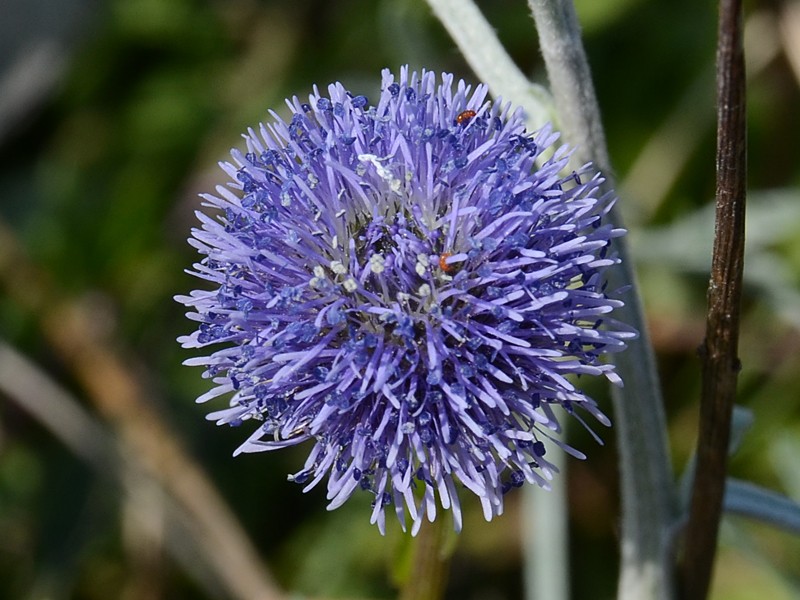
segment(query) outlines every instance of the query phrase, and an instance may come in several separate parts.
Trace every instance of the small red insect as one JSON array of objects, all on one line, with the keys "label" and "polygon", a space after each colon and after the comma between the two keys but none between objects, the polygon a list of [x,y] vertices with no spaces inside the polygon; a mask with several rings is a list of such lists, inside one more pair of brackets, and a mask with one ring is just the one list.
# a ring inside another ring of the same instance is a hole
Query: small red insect
[{"label": "small red insect", "polygon": [[439,260],[439,266],[442,271],[447,274],[451,274],[456,271],[456,266],[452,264],[448,264],[446,261],[452,254],[448,252],[445,252],[440,255]]},{"label": "small red insect", "polygon": [[458,125],[466,125],[472,118],[476,116],[476,111],[468,109],[458,114],[455,120]]}]

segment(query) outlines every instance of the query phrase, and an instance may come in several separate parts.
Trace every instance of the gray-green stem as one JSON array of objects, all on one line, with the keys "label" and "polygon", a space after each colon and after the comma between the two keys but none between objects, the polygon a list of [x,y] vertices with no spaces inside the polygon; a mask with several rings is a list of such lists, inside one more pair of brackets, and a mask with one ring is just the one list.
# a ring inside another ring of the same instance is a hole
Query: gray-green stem
[{"label": "gray-green stem", "polygon": [[[610,281],[611,288],[627,286],[622,296],[626,306],[614,316],[638,329],[640,338],[631,342],[627,351],[614,358],[625,387],[614,394],[615,425],[619,447],[622,495],[622,555],[618,598],[644,600],[674,597],[668,539],[675,512],[674,492],[666,433],[666,424],[654,357],[647,330],[644,313],[635,283],[635,275],[624,239],[618,239],[616,250],[623,262]],[[592,161],[607,177],[605,189],[612,189],[611,167],[590,71],[583,47],[577,17],[571,0],[529,0],[561,125],[568,142],[576,147],[575,158],[581,163]],[[615,210],[612,217],[617,225],[622,226],[619,210]]]},{"label": "gray-green stem", "polygon": [[[617,318],[637,328],[641,334],[616,361],[619,372],[627,385],[615,394],[614,407],[622,482],[622,558],[618,598],[644,600],[673,597],[669,537],[676,509],[664,414],[655,362],[625,240],[619,240],[615,248],[623,263],[610,283],[615,288],[626,288],[622,296],[627,306],[616,314]],[[598,107],[573,5],[569,0],[529,0],[537,27],[559,122],[567,141],[576,147],[575,159],[583,163],[592,161],[607,176],[606,189],[612,188],[611,169]],[[502,97],[526,108],[532,127],[542,124],[551,107],[550,101],[520,73],[500,44],[493,30],[470,0],[428,0],[478,77],[487,82],[493,95]],[[612,215],[618,225],[622,225],[619,211]]]},{"label": "gray-green stem", "polygon": [[451,36],[473,70],[480,80],[488,85],[491,94],[495,97],[501,97],[507,101],[513,100],[515,105],[522,107],[530,124],[535,127],[540,127],[551,119],[551,99],[549,93],[541,86],[533,83],[518,69],[501,44],[494,30],[471,0],[428,0],[428,4]]}]

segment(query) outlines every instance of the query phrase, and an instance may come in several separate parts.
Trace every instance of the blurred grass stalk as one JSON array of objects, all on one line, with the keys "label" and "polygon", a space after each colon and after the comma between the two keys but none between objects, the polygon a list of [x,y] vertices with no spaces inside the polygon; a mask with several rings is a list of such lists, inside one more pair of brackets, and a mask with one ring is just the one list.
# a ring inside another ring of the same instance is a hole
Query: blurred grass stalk
[{"label": "blurred grass stalk", "polygon": [[[130,473],[141,473],[160,486],[174,502],[176,520],[184,525],[191,539],[191,550],[201,555],[213,572],[212,579],[225,589],[228,597],[246,600],[279,600],[284,596],[263,563],[244,529],[201,467],[185,453],[176,435],[150,406],[146,399],[148,394],[141,380],[131,373],[131,361],[122,356],[97,313],[89,303],[68,301],[27,258],[9,229],[0,222],[0,283],[20,306],[39,318],[43,337],[86,390],[87,395],[114,430],[113,435],[81,410],[79,405],[29,362],[6,345],[0,346],[0,381],[8,394],[81,457],[103,474],[113,476],[123,487],[136,478]],[[170,548],[176,551],[185,546],[185,540],[176,541]]]},{"label": "blurred grass stalk", "polygon": [[[46,429],[70,451],[95,470],[97,474],[119,487],[124,499],[132,499],[128,504],[132,526],[143,544],[160,546],[162,532],[154,531],[154,520],[161,516],[152,514],[155,510],[166,515],[166,521],[188,525],[187,515],[173,502],[168,500],[161,486],[152,478],[143,473],[131,454],[120,447],[113,433],[94,418],[81,406],[79,401],[58,385],[32,361],[0,339],[0,390]],[[166,535],[163,540],[168,550],[211,596],[218,595],[223,589],[204,567],[210,557],[189,556],[185,532],[177,533]],[[159,497],[157,504],[139,502],[143,493],[150,495],[157,493]]]}]

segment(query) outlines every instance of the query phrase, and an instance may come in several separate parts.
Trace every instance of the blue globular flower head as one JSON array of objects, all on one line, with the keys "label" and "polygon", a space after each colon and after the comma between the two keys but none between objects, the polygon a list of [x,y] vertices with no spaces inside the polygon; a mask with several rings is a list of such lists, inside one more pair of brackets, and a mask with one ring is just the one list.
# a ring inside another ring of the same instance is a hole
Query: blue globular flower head
[{"label": "blue globular flower head", "polygon": [[604,271],[619,261],[610,250],[610,240],[625,233],[605,221],[613,199],[599,189],[603,179],[586,168],[564,175],[570,151],[553,146],[558,136],[547,127],[529,134],[519,110],[488,100],[486,86],[471,87],[447,74],[403,70],[398,78],[385,70],[377,105],[335,83],[323,94],[315,87],[307,102],[295,98],[287,102],[292,117],[287,122],[272,111],[270,122],[246,133],[246,152],[232,151],[233,162],[221,164],[233,182],[204,197],[215,216],[197,212],[201,224],[189,242],[204,256],[191,272],[213,288],[176,298],[194,310],[187,315],[200,326],[181,341],[186,348],[217,348],[186,363],[203,366],[214,387],[197,401],[230,395],[229,407],[208,415],[219,424],[255,423],[255,430],[236,452],[259,452],[309,442],[312,448],[303,468],[288,478],[311,489],[325,479],[330,510],[341,505],[359,488],[374,495],[371,519],[384,532],[386,509],[394,510],[404,529],[409,515],[415,534],[424,518],[434,519],[438,505],[451,510],[456,530],[463,524],[458,489],[463,486],[480,498],[486,520],[503,512],[503,493],[528,481],[546,488],[555,470],[545,457],[545,439],[583,457],[554,436],[560,431],[555,406],[580,419],[580,409],[609,425],[593,400],[575,387],[573,375],[602,375],[621,385],[612,365],[601,361],[604,354],[619,351],[635,332],[607,316],[622,303],[605,293]]}]

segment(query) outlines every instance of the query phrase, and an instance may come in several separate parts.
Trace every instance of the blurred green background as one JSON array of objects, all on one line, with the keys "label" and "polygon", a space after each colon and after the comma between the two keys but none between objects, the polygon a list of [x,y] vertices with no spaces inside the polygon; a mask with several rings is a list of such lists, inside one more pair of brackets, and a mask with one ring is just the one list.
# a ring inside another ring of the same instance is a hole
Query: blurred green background
[{"label": "blurred green background", "polygon": [[[391,598],[407,541],[394,523],[385,539],[368,522],[368,498],[357,495],[342,508],[328,514],[322,488],[305,495],[285,478],[302,464],[304,449],[230,458],[246,432],[215,427],[193,400],[207,388],[199,370],[180,366],[189,355],[174,340],[192,329],[172,297],[197,285],[183,272],[196,258],[185,241],[202,193],[226,180],[216,164],[271,107],[282,111],[284,98],[339,79],[353,91],[377,98],[380,68],[406,64],[475,78],[423,0],[0,0],[0,599],[266,598],[273,587],[314,598]],[[578,7],[638,266],[664,387],[676,475],[680,473],[692,450],[699,392],[697,348],[703,337],[705,291],[713,225],[708,207],[714,192],[714,4],[683,0],[579,0]],[[731,466],[733,474],[800,498],[800,2],[750,2],[747,9],[750,141],[748,261],[741,342],[741,401],[756,418]],[[574,598],[612,598],[615,590],[619,512],[614,431],[603,431],[603,448],[577,430],[572,440],[590,459],[569,462],[572,585]],[[523,597],[520,493],[511,493],[505,516],[484,524],[477,503],[463,494],[467,514],[451,569],[448,598],[510,599]],[[726,518],[713,594],[717,599],[800,598],[800,540],[767,527]],[[478,2],[518,65],[536,81],[545,81],[533,27],[524,0],[486,0]],[[593,383],[593,391],[610,413],[605,388]]]}]

